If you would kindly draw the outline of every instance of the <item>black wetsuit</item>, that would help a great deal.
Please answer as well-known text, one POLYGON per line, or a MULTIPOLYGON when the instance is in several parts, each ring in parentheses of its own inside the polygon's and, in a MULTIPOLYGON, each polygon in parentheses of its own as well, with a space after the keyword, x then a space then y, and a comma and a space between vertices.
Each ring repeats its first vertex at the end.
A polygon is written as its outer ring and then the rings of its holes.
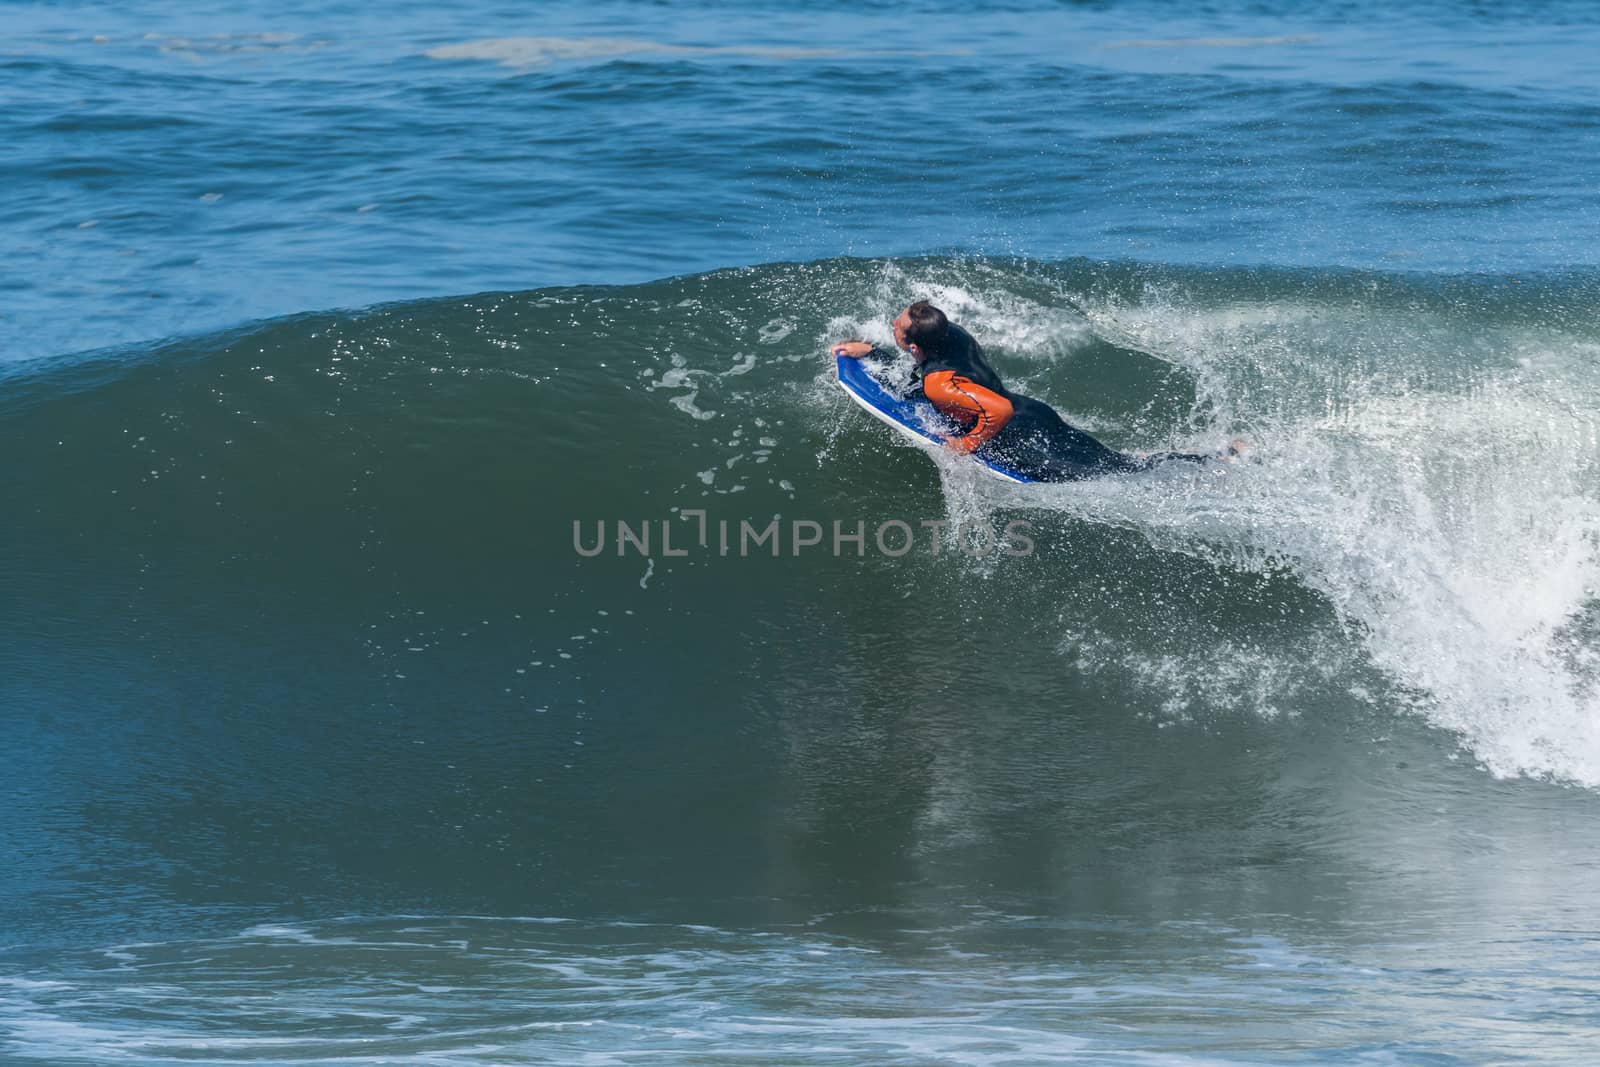
POLYGON ((1211 457, 1194 454, 1167 452, 1138 457, 1107 447, 1086 432, 1070 425, 1046 403, 1009 391, 985 359, 981 347, 967 331, 952 323, 942 352, 928 355, 918 367, 918 377, 907 396, 921 396, 925 377, 947 370, 1005 398, 1012 406, 1013 415, 992 439, 980 446, 975 454, 995 459, 1020 474, 1041 481, 1055 482, 1142 471, 1172 459, 1203 463, 1211 457))

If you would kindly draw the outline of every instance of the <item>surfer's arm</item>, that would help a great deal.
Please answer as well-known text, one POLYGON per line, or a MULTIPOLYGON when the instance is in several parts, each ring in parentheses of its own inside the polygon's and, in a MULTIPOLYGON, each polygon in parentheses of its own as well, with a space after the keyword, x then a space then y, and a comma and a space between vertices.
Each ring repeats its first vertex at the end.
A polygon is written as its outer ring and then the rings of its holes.
POLYGON ((971 421, 971 429, 963 435, 947 439, 947 444, 959 452, 973 452, 999 433, 1013 415, 1013 406, 1007 398, 977 384, 953 371, 946 370, 923 376, 923 390, 928 399, 942 411, 964 422, 971 421))
POLYGON ((874 346, 864 341, 853 340, 836 342, 830 349, 831 354, 836 357, 861 358, 875 351, 874 346))

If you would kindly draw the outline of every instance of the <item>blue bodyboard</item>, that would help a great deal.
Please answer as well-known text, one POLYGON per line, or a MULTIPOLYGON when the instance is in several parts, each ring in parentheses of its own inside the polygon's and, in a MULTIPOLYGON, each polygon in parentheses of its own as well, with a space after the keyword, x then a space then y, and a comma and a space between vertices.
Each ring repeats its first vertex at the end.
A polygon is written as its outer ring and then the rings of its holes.
MULTIPOLYGON (((887 425, 924 447, 944 448, 941 437, 956 432, 956 427, 923 397, 902 398, 872 371, 872 367, 863 359, 836 356, 837 381, 844 392, 861 407, 887 425)), ((1011 468, 1002 461, 985 456, 981 450, 969 457, 994 476, 1016 483, 1033 483, 1038 480, 1011 468)))

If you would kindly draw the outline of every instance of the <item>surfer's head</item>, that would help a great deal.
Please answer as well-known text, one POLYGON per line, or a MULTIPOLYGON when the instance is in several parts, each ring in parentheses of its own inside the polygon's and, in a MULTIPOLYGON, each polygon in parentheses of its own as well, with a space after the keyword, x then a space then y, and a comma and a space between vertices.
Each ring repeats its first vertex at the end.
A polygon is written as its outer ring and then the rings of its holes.
POLYGON ((892 322, 897 347, 909 351, 919 363, 928 356, 943 352, 950 324, 944 312, 924 300, 911 304, 892 322))

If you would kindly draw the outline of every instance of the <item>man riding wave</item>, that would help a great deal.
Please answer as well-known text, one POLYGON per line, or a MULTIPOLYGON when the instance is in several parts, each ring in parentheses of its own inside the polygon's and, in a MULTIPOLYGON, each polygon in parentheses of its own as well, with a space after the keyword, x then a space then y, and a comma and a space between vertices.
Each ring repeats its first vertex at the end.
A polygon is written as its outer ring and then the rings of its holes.
MULTIPOLYGON (((949 321, 945 313, 925 300, 910 305, 892 322, 896 346, 910 353, 917 364, 917 379, 910 396, 920 390, 922 395, 963 430, 960 434, 944 438, 947 446, 960 453, 978 453, 997 460, 1021 474, 1039 481, 1068 481, 1104 475, 1142 471, 1171 460, 1201 463, 1221 457, 1172 452, 1136 455, 1109 448, 1084 431, 1070 425, 1048 404, 1008 390, 984 357, 981 346, 964 328, 949 321)), ((893 358, 893 354, 861 341, 841 341, 832 346, 834 356, 893 358)), ((1227 454, 1238 454, 1237 441, 1227 454)))

